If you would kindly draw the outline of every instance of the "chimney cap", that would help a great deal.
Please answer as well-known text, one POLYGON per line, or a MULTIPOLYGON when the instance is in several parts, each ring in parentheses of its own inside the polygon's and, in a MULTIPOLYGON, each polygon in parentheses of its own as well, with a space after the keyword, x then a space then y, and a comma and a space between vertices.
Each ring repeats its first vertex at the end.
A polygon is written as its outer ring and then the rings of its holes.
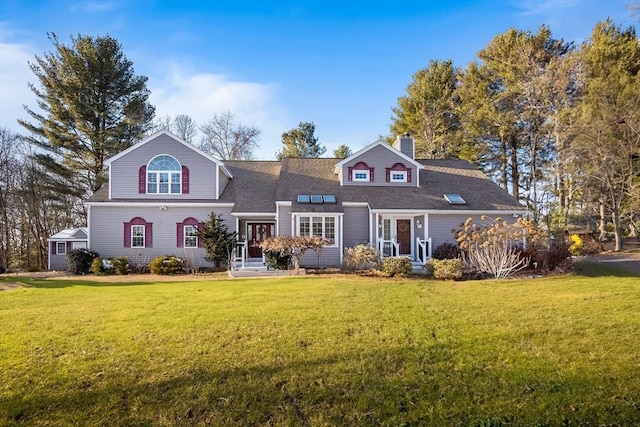
POLYGON ((407 132, 403 135, 406 137, 410 137, 410 133, 408 132, 407 132))

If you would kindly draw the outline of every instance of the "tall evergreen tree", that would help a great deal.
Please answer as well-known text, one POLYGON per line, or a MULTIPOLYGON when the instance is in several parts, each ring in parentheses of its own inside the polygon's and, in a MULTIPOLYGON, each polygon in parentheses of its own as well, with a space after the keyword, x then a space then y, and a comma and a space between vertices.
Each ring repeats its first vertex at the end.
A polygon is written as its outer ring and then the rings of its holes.
POLYGON ((315 131, 315 124, 311 122, 300 122, 298 127, 290 130, 282 134, 282 142, 284 146, 281 151, 276 153, 277 160, 281 160, 286 157, 294 157, 317 158, 326 153, 326 147, 319 145, 318 138, 314 135, 315 131))
POLYGON ((395 116, 390 127, 392 135, 402 135, 408 132, 414 136, 416 156, 420 158, 445 158, 458 153, 456 133, 458 129, 458 118, 453 109, 454 93, 456 86, 456 77, 457 71, 450 60, 442 61, 431 60, 428 66, 413 75, 413 80, 406 89, 406 95, 398 98, 398 106, 392 109, 395 116))
POLYGON ((118 41, 110 36, 99 37, 83 36, 71 37, 71 45, 62 44, 54 33, 49 36, 55 51, 36 57, 30 68, 38 80, 39 85, 29 84, 37 99, 38 110, 24 107, 35 122, 19 120, 20 124, 29 131, 28 142, 42 149, 36 156, 37 161, 48 171, 59 191, 82 196, 97 190, 105 180, 104 161, 109 157, 129 147, 150 128, 155 108, 148 103, 149 91, 146 86, 147 78, 135 74, 132 62, 126 58, 118 41))
POLYGON ((343 144, 342 144, 334 150, 333 155, 336 158, 340 158, 344 159, 352 155, 352 151, 351 150, 347 145, 343 144))

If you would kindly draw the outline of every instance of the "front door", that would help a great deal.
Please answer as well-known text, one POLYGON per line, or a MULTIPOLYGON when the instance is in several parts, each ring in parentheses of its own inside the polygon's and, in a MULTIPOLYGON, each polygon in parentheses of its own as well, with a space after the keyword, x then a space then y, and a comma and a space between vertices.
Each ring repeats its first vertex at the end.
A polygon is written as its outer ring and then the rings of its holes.
POLYGON ((396 236, 396 240, 399 246, 399 255, 411 255, 411 219, 397 219, 396 226, 397 235, 396 236))
POLYGON ((274 224, 266 223, 247 223, 248 256, 252 258, 262 258, 262 250, 260 246, 260 243, 270 237, 274 234, 274 224))

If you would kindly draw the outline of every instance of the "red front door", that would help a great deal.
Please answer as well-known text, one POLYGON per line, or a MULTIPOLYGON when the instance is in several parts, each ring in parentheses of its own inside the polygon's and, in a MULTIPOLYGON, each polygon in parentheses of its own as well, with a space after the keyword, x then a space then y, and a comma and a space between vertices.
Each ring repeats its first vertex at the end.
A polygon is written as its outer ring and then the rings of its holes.
POLYGON ((262 257, 262 250, 260 247, 260 243, 270 237, 274 234, 274 224, 266 223, 247 223, 247 231, 248 251, 249 257, 255 258, 256 257, 262 257))
POLYGON ((411 254, 411 219, 398 219, 396 224, 397 228, 397 235, 396 239, 399 246, 399 255, 407 255, 411 254))

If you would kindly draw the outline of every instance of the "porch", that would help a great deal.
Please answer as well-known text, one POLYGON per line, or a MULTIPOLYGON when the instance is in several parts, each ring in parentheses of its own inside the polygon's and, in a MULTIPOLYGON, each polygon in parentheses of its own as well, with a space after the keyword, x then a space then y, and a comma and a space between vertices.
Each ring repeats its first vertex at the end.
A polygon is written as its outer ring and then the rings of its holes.
POLYGON ((428 236, 427 215, 405 215, 396 213, 390 214, 381 214, 375 213, 375 224, 377 224, 377 232, 375 238, 376 246, 383 259, 389 257, 406 257, 415 264, 423 265, 432 257, 432 239, 428 236))

